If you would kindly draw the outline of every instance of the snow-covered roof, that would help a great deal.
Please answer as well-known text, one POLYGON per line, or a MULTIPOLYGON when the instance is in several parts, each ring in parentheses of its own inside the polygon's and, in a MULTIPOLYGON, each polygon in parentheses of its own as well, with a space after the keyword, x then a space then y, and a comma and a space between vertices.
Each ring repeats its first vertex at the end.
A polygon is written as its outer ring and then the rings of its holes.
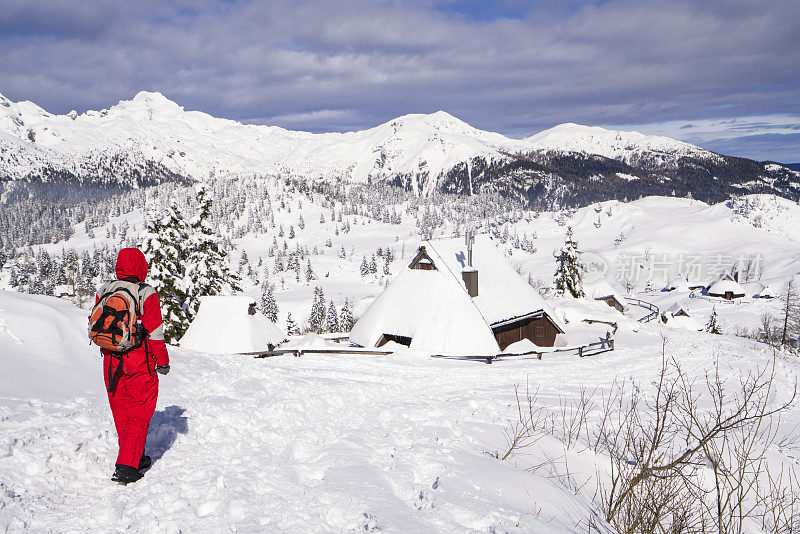
POLYGON ((674 316, 676 314, 682 311, 687 315, 690 315, 686 309, 682 304, 681 301, 676 301, 670 306, 666 309, 666 313, 674 316))
POLYGON ((350 333, 350 341, 365 347, 374 347, 383 335, 387 334, 411 338, 410 349, 443 354, 496 354, 501 351, 490 329, 478 308, 463 288, 443 266, 434 270, 411 269, 406 266, 385 290, 375 300, 356 323, 350 333))
POLYGON ((667 324, 671 327, 698 331, 703 329, 703 325, 693 317, 680 315, 682 316, 674 316, 670 318, 667 324))
MULTIPOLYGON (((487 323, 491 325, 511 319, 542 311, 546 313, 562 332, 565 328, 538 292, 519 276, 496 246, 493 238, 487 234, 475 235, 473 247, 473 268, 478 270, 478 295, 472 299, 487 323)), ((423 244, 439 270, 449 273, 462 289, 466 291, 461 272, 468 268, 467 247, 463 237, 430 240, 423 244)))
POLYGON ((222 354, 252 352, 269 349, 269 345, 277 345, 286 338, 285 334, 264 316, 259 313, 250 316, 249 311, 255 300, 246 296, 208 296, 202 297, 197 315, 180 341, 180 347, 209 353, 222 354))
POLYGON ((768 297, 773 298, 778 294, 774 287, 770 284, 762 284, 756 296, 760 298, 766 298, 768 297))
POLYGON ((672 290, 683 291, 688 291, 690 286, 703 285, 702 283, 697 282, 693 281, 690 283, 685 276, 679 275, 672 278, 665 284, 664 289, 668 291, 672 290))
POLYGON ((436 239, 424 242, 425 253, 436 267, 431 270, 404 268, 386 289, 369 307, 351 330, 350 341, 363 346, 375 346, 384 334, 411 338, 410 349, 447 354, 497 354, 499 347, 491 329, 491 325, 532 314, 545 313, 563 333, 564 326, 538 293, 515 272, 488 235, 477 235, 473 245, 473 266, 468 265, 466 245, 463 238, 436 239), (478 270, 478 295, 470 298, 462 277, 463 270, 478 270))
POLYGON ((609 281, 604 278, 603 278, 584 284, 584 293, 588 296, 595 299, 603 299, 610 296, 617 300, 621 305, 625 306, 625 299, 612 285, 609 281))
POLYGON ((53 290, 54 296, 58 296, 66 295, 71 296, 75 294, 73 286, 69 285, 56 285, 53 290))
POLYGON ((723 278, 709 285, 706 293, 713 295, 723 295, 727 292, 732 292, 733 295, 744 295, 746 290, 737 282, 730 278, 723 278))

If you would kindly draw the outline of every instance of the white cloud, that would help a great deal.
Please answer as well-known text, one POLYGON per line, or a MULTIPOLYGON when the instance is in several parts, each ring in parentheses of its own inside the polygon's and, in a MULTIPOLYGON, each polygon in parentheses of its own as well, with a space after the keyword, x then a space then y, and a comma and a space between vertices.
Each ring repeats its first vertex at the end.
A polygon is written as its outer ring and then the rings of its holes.
POLYGON ((427 3, 355 0, 331 2, 181 0, 177 2, 144 2, 11 0, 0 15, 0 71, 4 72, 2 92, 12 99, 30 99, 55 112, 109 106, 142 90, 159 90, 186 107, 241 120, 263 117, 286 126, 317 130, 366 128, 402 114, 444 109, 478 127, 521 137, 561 122, 665 125, 658 133, 670 135, 678 122, 699 125, 691 134, 702 140, 734 131, 714 124, 719 117, 800 116, 800 51, 795 24, 800 16, 799 1, 748 2, 743 0, 659 1, 617 0, 565 10, 549 1, 520 19, 447 16, 427 3))

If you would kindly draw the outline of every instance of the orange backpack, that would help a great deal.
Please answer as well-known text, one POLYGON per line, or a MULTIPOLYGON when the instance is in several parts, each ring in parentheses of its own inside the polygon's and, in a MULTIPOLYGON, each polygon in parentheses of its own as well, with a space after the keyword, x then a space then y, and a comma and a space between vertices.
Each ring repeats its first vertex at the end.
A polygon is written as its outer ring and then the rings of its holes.
POLYGON ((147 337, 141 322, 140 299, 140 289, 146 284, 132 282, 124 280, 116 280, 105 284, 101 290, 99 299, 93 308, 89 320, 89 340, 102 348, 117 353, 126 353, 140 346, 147 337))

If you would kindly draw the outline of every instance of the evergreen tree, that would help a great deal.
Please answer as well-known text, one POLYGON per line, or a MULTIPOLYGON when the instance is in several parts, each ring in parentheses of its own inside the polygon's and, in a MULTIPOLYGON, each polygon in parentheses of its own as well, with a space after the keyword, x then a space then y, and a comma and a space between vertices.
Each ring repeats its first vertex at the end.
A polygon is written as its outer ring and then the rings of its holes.
POLYGON ((278 307, 273 295, 272 288, 267 284, 266 291, 262 295, 261 305, 263 314, 273 323, 277 323, 278 319, 278 307))
POLYGON ((317 278, 313 271, 311 264, 309 259, 307 262, 307 267, 305 275, 306 281, 309 282, 316 279, 317 278))
POLYGON ((360 268, 360 273, 363 278, 369 274, 369 267, 368 265, 365 257, 362 257, 362 260, 360 268))
POLYGON ((349 302, 346 298, 341 310, 338 324, 340 332, 350 332, 353 326, 354 322, 350 308, 349 302))
POLYGON ((241 290, 238 276, 231 272, 226 260, 227 254, 213 228, 210 220, 212 204, 210 193, 205 184, 199 184, 196 193, 198 211, 191 221, 188 259, 186 268, 187 278, 187 312, 190 318, 195 317, 201 296, 219 295, 229 291, 234 292, 241 290))
POLYGON ((334 302, 331 300, 328 308, 326 317, 327 321, 327 332, 339 332, 338 315, 334 302))
POLYGON ((321 287, 317 286, 314 291, 314 298, 309 319, 309 327, 312 332, 321 333, 325 330, 326 324, 326 304, 324 294, 321 287))
POLYGON ((297 324, 293 320, 290 313, 288 312, 286 322, 286 332, 288 336, 299 335, 299 330, 297 324))
POLYGON ((574 240, 572 228, 568 226, 566 234, 565 244, 557 257, 557 270, 555 274, 555 286, 557 295, 562 296, 567 293, 577 298, 584 296, 582 281, 583 266, 580 261, 580 254, 577 242, 574 240))
POLYGON ((171 201, 167 216, 159 220, 155 214, 148 220, 143 249, 149 263, 148 281, 158 292, 163 316, 165 340, 175 344, 183 335, 188 327, 189 320, 183 307, 186 300, 185 283, 185 262, 187 257, 186 244, 188 240, 188 227, 175 201, 171 201))
POLYGON ((369 264, 369 273, 372 274, 376 274, 377 272, 377 265, 375 256, 373 255, 369 264))
POLYGON ((714 334, 722 334, 722 333, 719 327, 715 307, 714 307, 707 323, 704 331, 714 334))

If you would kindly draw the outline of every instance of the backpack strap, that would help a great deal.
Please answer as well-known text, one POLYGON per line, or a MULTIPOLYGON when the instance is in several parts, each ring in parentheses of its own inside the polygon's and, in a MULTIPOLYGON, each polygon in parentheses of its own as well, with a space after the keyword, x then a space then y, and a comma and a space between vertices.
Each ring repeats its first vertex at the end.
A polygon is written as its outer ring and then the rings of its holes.
MULTIPOLYGON (((138 287, 139 301, 137 304, 140 306, 141 310, 138 316, 141 320, 143 310, 144 302, 150 295, 155 294, 155 289, 143 282, 139 282, 138 287)), ((146 366, 148 371, 148 375, 152 375, 152 372, 149 366, 149 350, 147 345, 147 341, 150 334, 144 327, 142 322, 142 331, 146 362, 146 366)))
POLYGON ((108 378, 108 384, 107 391, 110 393, 114 391, 117 385, 119 379, 122 373, 123 363, 123 354, 112 353, 109 359, 108 372, 107 370, 108 378), (112 375, 112 358, 117 356, 118 360, 118 364, 112 375))

